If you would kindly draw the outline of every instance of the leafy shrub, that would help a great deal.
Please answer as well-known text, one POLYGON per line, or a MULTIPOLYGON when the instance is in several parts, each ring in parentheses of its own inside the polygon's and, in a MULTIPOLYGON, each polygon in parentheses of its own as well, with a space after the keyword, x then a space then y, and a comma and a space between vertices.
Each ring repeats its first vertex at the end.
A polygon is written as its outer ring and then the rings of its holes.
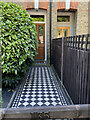
POLYGON ((21 10, 21 7, 17 5, 12 3, 8 3, 0 2, 1 15, 0 17, 1 23, 0 21, 1 27, 1 38, 0 38, 2 42, 2 71, 6 76, 12 74, 12 75, 16 75, 21 72, 24 72, 23 69, 24 64, 26 64, 26 60, 34 60, 34 56, 38 53, 36 53, 37 42, 36 27, 32 21, 32 18, 30 18, 28 13, 24 10, 21 10))
POLYGON ((12 89, 12 88, 16 88, 20 82, 21 82, 24 77, 25 79, 25 75, 27 75, 27 71, 28 73, 30 63, 28 59, 27 59, 23 65, 22 63, 22 70, 20 72, 19 71, 17 75, 13 74, 8 74, 10 73, 6 74, 4 73, 2 76, 3 79, 2 82, 4 88, 8 88, 8 87, 12 89))
POLYGON ((11 75, 6 75, 3 77, 3 81, 1 82, 3 82, 3 86, 4 88, 7 87, 8 89, 8 87, 12 88, 16 88, 19 83, 20 83, 21 79, 22 78, 18 75, 13 75, 9 74, 11 75))

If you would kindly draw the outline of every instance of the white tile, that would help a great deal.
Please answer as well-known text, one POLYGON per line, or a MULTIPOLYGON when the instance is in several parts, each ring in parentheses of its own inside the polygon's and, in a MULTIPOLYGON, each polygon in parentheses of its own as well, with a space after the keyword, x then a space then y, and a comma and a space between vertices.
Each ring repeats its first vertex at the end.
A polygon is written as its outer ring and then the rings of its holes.
POLYGON ((58 98, 56 99, 60 101, 60 98, 58 98))
POLYGON ((28 98, 23 99, 26 101, 27 101, 30 99, 28 98))
POLYGON ((38 97, 42 97, 41 93, 40 95, 39 93, 38 97))
POLYGON ((60 105, 63 105, 61 104, 63 103, 59 102, 60 105))
POLYGON ((38 91, 38 93, 42 93, 42 91, 38 91))
POLYGON ((46 101, 47 101, 50 99, 48 98, 43 99, 46 101))
POLYGON ((30 103, 27 102, 24 102, 23 105, 26 106, 30 103))
POLYGON ((44 93, 48 93, 48 91, 44 91, 44 93))
POLYGON ((19 102, 18 105, 19 106, 22 104, 19 102))
POLYGON ((20 101, 24 99, 20 98, 20 101))
POLYGON ((52 102, 53 101, 57 100, 55 98, 51 98, 52 102))
POLYGON ((43 103, 41 102, 36 103, 41 106, 43 103))
POLYGON ((30 97, 30 95, 26 94, 28 95, 25 95, 26 98, 30 97))
POLYGON ((33 101, 37 100, 35 98, 31 98, 32 102, 33 101))
POLYGON ((55 107, 57 103, 56 102, 52 102, 52 103, 55 107))
POLYGON ((47 90, 47 88, 44 88, 44 90, 47 90))
POLYGON ((50 96, 46 94, 43 96, 47 97, 50 96))
POLYGON ((33 94, 34 95, 30 95, 33 97, 37 96, 33 94))
POLYGON ((42 88, 38 88, 38 90, 42 90, 42 88))
POLYGON ((33 106, 37 103, 34 102, 29 103, 33 106))
POLYGON ((49 102, 45 102, 46 105, 48 106, 50 103, 49 102))
POLYGON ((32 91, 32 93, 36 93, 36 91, 32 91))
POLYGON ((36 99, 40 101, 44 99, 41 98, 36 99))
POLYGON ((49 91, 50 93, 54 93, 54 91, 49 91))

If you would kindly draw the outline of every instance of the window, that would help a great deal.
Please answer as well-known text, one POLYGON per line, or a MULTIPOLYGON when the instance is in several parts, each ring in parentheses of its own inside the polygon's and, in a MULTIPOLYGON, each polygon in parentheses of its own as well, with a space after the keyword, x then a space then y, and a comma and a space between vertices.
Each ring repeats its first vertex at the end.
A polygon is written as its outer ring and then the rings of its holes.
POLYGON ((57 16, 57 22, 70 22, 70 16, 57 16))
POLYGON ((39 21, 44 22, 44 15, 31 15, 29 16, 33 18, 33 21, 39 21))
POLYGON ((69 36, 70 28, 71 27, 57 27, 57 38, 64 37, 68 37, 69 36))

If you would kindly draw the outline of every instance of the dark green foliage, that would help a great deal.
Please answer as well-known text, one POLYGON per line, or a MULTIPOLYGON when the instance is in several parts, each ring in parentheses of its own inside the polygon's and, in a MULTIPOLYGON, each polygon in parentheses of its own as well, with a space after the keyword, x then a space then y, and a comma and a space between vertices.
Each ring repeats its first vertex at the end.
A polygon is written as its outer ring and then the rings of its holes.
POLYGON ((32 21, 32 18, 30 18, 28 13, 24 10, 21 10, 21 7, 16 5, 17 4, 9 3, 0 2, 1 16, 0 15, 1 23, 1 38, 0 38, 2 42, 2 70, 4 78, 4 81, 3 81, 6 86, 8 85, 10 86, 15 83, 15 84, 20 80, 16 80, 11 77, 13 79, 9 79, 7 76, 9 75, 14 76, 18 74, 26 72, 25 71, 25 69, 23 68, 27 63, 26 64, 27 59, 29 61, 34 60, 34 56, 36 55, 37 39, 36 31, 36 27, 32 21), (8 79, 8 82, 5 81, 7 81, 5 77, 5 75, 8 79))
POLYGON ((68 16, 57 16, 57 22, 69 22, 70 21, 70 17, 68 16))
POLYGON ((40 18, 32 18, 33 21, 43 21, 44 23, 44 18, 38 17, 40 18))
POLYGON ((8 87, 13 88, 17 87, 17 86, 20 82, 21 81, 21 77, 18 75, 13 74, 12 76, 11 74, 9 75, 10 74, 6 75, 4 73, 2 84, 3 82, 3 87, 8 87))

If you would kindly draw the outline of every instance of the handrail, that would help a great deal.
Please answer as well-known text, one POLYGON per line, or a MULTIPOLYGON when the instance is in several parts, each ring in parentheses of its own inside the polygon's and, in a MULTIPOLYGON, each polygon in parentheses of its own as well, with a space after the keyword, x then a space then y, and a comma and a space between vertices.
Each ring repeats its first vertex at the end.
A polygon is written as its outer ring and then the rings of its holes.
POLYGON ((90 118, 90 104, 80 104, 76 105, 71 105, 63 106, 47 107, 35 107, 19 108, 9 108, 8 110, 6 109, 0 109, 0 118, 1 118, 0 120, 3 118, 3 120, 5 119, 6 120, 15 118, 15 120, 19 120, 17 119, 22 118, 29 120, 33 119, 37 120, 35 119, 52 119, 67 118, 90 118))

